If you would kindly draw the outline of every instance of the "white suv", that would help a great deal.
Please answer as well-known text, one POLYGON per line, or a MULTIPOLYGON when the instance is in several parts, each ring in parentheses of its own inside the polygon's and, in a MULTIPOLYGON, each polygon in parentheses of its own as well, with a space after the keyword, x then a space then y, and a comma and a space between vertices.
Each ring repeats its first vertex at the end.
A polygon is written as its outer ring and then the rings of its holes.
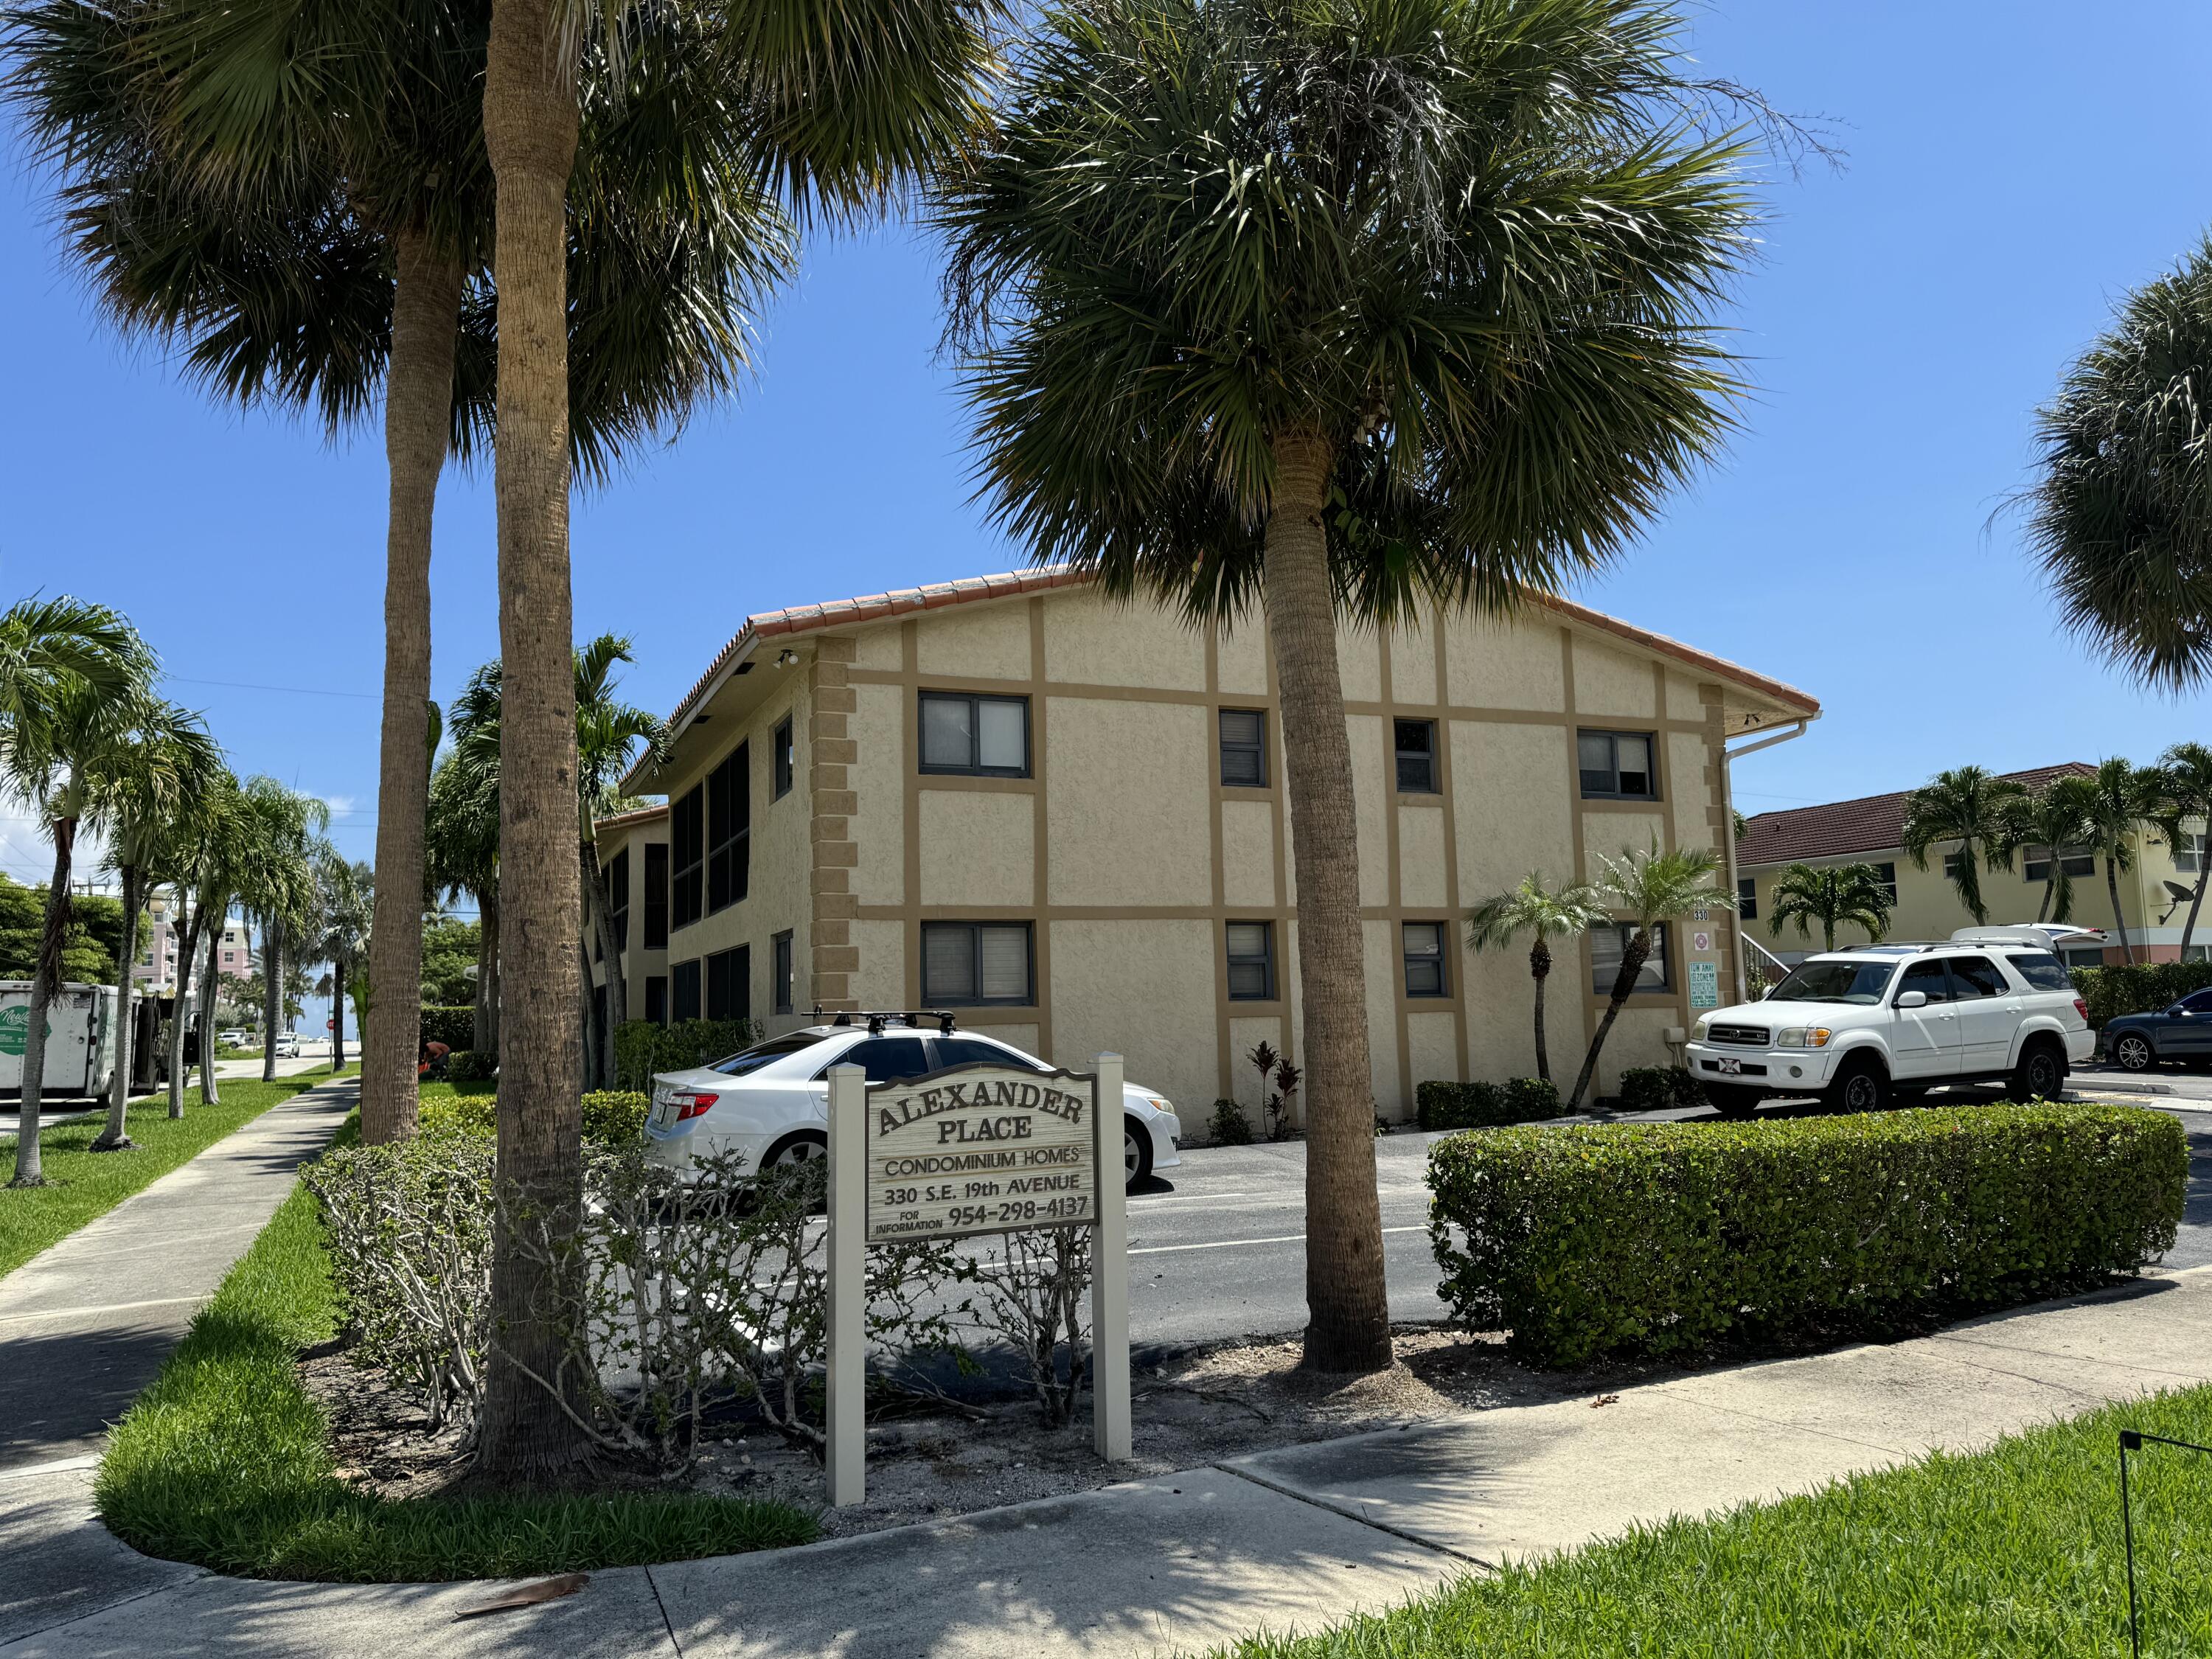
POLYGON ((1763 1001, 1714 1011, 1698 1019, 1686 1050, 1688 1068, 1723 1116, 1747 1117, 1762 1098, 1820 1096, 1832 1109, 1856 1112, 1881 1109, 1893 1094, 1912 1096, 1942 1084, 2002 1080, 2017 1098, 2051 1098, 2061 1092, 2070 1066, 2091 1058, 2096 1039, 2066 970, 2039 935, 1992 933, 1940 945, 1875 945, 1817 954, 1799 965, 1763 1001))

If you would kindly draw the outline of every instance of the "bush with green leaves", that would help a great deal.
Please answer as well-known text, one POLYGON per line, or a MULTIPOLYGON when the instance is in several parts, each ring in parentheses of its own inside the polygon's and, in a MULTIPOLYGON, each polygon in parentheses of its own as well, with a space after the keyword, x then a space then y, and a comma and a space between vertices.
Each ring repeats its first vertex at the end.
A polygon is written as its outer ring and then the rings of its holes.
POLYGON ((456 1082, 490 1081, 495 1078, 498 1067, 496 1052, 462 1049, 452 1053, 447 1059, 447 1076, 449 1080, 456 1082))
POLYGON ((1216 1146, 1251 1145, 1255 1138, 1253 1127, 1243 1108, 1233 1099, 1218 1097, 1207 1123, 1207 1144, 1216 1146))
POLYGON ((427 1005, 420 1008, 420 1038, 424 1042, 435 1042, 444 1043, 451 1052, 471 1048, 475 1040, 475 1009, 469 1006, 444 1006, 427 1005))
POLYGON ((1686 1067, 1670 1066, 1626 1067, 1620 1075, 1620 1100, 1624 1111, 1645 1111, 1681 1107, 1701 1107, 1708 1103, 1702 1085, 1686 1067))
MULTIPOLYGON (((582 1132, 585 1143, 616 1149, 640 1142, 650 1106, 650 1097, 635 1091, 601 1091, 582 1096, 582 1132)), ((420 1103, 417 1125, 423 1134, 456 1133, 481 1137, 496 1136, 496 1095, 489 1093, 428 1097, 420 1103)))
POLYGON ((2111 1019, 2126 1014, 2160 1011, 2184 996, 2212 985, 2212 960, 2145 963, 2074 969, 2071 977, 2087 1007, 2089 1025, 2099 1030, 2111 1019))
POLYGON ((1740 1124, 1641 1123, 1491 1130, 1445 1139, 1431 1149, 1431 1240, 1453 1316, 1473 1330, 1509 1329, 1514 1353, 1537 1364, 1570 1366, 1613 1355, 1693 1355, 1727 1338, 1887 1334, 1933 1316, 2012 1304, 2139 1269, 2173 1244, 2189 1172, 2188 1143, 2169 1115, 2129 1107, 2039 1104, 1940 1109, 1740 1124))
POLYGON ((1426 1080, 1417 1085, 1417 1126, 1423 1130, 1449 1130, 1536 1121, 1560 1115, 1559 1098, 1556 1085, 1543 1079, 1519 1078, 1503 1083, 1426 1080))
POLYGON ((719 1061, 761 1041, 762 1029, 750 1019, 680 1021, 665 1026, 645 1020, 627 1021, 616 1028, 614 1037, 617 1084, 623 1089, 649 1090, 655 1073, 691 1069, 719 1061))

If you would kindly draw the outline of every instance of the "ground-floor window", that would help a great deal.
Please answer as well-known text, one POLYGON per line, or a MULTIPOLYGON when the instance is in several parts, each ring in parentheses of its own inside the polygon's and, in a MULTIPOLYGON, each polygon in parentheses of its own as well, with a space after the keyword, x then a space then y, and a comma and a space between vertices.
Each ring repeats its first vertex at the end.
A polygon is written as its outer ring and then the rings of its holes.
POLYGON ((921 930, 923 1002, 927 1006, 1030 1005, 1036 1001, 1031 923, 925 922, 921 930))
POLYGON ((708 956, 706 959, 706 1018, 719 1020, 750 1018, 750 951, 748 946, 742 946, 708 956))
POLYGON ((653 975, 647 978, 645 983, 645 1018, 653 1024, 665 1025, 669 1022, 669 981, 667 975, 653 975))
POLYGON ((1273 1000, 1276 996, 1272 923, 1266 921, 1229 921, 1225 928, 1226 940, 1228 996, 1234 1000, 1273 1000))
MULTIPOLYGON (((1595 994, 1610 997, 1629 940, 1636 931, 1634 923, 1621 922, 1595 927, 1589 934, 1592 967, 1591 987, 1595 994)), ((1632 988, 1636 993, 1671 990, 1668 963, 1667 924, 1662 923, 1652 926, 1650 951, 1632 988)))
POLYGON ((674 964, 672 970, 672 1018, 676 1022, 698 1019, 702 1012, 702 979, 700 961, 694 959, 674 964))
POLYGON ((1402 924, 1402 963, 1406 994, 1410 997, 1442 997, 1448 994, 1444 945, 1449 930, 1445 923, 1409 921, 1402 924))
POLYGON ((773 1012, 778 1014, 792 1013, 794 1003, 793 932, 785 931, 773 936, 772 981, 773 1012))

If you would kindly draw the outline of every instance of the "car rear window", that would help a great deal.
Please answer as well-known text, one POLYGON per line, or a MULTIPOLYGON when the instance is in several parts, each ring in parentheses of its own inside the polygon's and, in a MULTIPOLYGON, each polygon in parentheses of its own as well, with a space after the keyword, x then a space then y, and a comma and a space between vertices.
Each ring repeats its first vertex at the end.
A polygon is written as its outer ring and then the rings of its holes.
POLYGON ((819 1036, 796 1035, 771 1040, 714 1063, 710 1069, 733 1078, 749 1075, 776 1060, 799 1052, 822 1040, 819 1036))
POLYGON ((2039 990, 2063 991, 2073 989, 2069 974, 2055 956, 2045 952, 2007 953, 2007 959, 2031 988, 2039 990))

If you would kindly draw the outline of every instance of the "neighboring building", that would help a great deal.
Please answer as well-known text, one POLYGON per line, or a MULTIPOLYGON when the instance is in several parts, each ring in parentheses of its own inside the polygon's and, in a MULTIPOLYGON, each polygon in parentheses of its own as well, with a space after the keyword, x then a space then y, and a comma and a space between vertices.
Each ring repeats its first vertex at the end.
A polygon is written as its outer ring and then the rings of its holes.
MULTIPOLYGON (((1939 940, 1974 922, 1946 872, 1956 845, 1929 854, 1927 869, 1917 868, 1902 850, 1902 829, 1911 791, 1759 814, 1747 820, 1737 849, 1739 886, 1747 929, 1759 943, 1789 962, 1821 947, 1817 926, 1809 943, 1791 926, 1778 939, 1771 931, 1772 883, 1793 862, 1821 866, 1861 861, 1874 865, 1891 890, 1895 907, 1887 938, 1902 940, 1939 940)), ((2119 872, 2121 909, 2138 960, 2177 960, 2189 902, 2176 892, 2194 890, 2206 837, 2198 832, 2177 853, 2154 829, 2132 837, 2130 866, 2119 872)), ((2073 887, 2070 921, 2108 933, 2109 944, 2066 951, 2069 966, 2095 966, 2123 961, 2103 857, 2087 846, 2060 849, 2073 887)), ((1982 868, 1979 884, 1992 924, 2033 922, 2044 902, 2049 849, 2029 846, 2014 857, 2011 871, 1982 868)), ((2094 767, 2075 761, 2002 775, 2035 791, 2063 775, 2091 775, 2094 767)), ((1868 942, 1864 929, 1838 928, 1838 945, 1868 942)), ((2212 938, 2212 904, 2208 902, 2198 934, 2212 938)), ((2191 958, 2206 957, 2207 945, 2191 943, 2191 958)))
MULTIPOLYGON (((1197 1126, 1222 1095, 1258 1106, 1248 1050, 1261 1041, 1299 1056, 1294 892, 1273 664, 1257 620, 1220 637, 1157 608, 1111 603, 1073 572, 1049 568, 753 616, 670 716, 666 763, 633 773, 623 787, 667 793, 669 808, 602 825, 601 859, 629 860, 632 1009, 655 1006, 665 969, 668 1018, 753 1016, 775 1031, 805 1022, 814 1009, 939 1007, 1070 1066, 1112 1048, 1197 1126), (665 856, 665 937, 647 921, 665 856)), ((1469 956, 1461 941, 1467 906, 1537 868, 1560 880, 1626 847, 1718 846, 1730 821, 1724 739, 1812 720, 1818 703, 1787 685, 1572 604, 1542 599, 1511 624, 1433 618, 1385 635, 1347 629, 1339 639, 1357 781, 1375 1097, 1386 1117, 1407 1117, 1422 1079, 1504 1078, 1533 1071, 1526 951, 1469 956)), ((1733 997, 1737 947, 1725 912, 1669 933, 1607 1044, 1603 1075, 1664 1060, 1699 1006, 1733 997)), ((1620 935, 1607 933, 1561 957, 1549 997, 1553 1066, 1571 1075, 1611 985, 1620 935)))
POLYGON ((141 982, 140 989, 147 993, 168 993, 177 985, 181 933, 173 926, 166 903, 160 913, 149 913, 137 961, 133 967, 133 978, 141 982))
MULTIPOLYGON (((623 957, 624 989, 629 1018, 668 1022, 668 808, 659 804, 597 821, 597 848, 608 883, 618 947, 623 957)), ((593 943, 593 981, 600 1018, 605 1018, 605 974, 598 965, 600 948, 593 943)))

